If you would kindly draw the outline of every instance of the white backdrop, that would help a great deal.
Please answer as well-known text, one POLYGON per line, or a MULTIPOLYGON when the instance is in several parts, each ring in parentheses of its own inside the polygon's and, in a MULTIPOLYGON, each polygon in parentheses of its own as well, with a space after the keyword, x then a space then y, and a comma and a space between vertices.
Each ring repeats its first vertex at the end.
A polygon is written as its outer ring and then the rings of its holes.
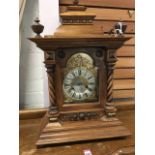
POLYGON ((37 48, 35 44, 29 41, 27 38, 35 35, 32 31, 30 27, 34 22, 34 19, 39 16, 41 23, 45 26, 43 34, 41 35, 52 34, 59 25, 59 4, 58 0, 27 0, 26 3, 20 28, 21 34, 21 42, 20 61, 20 65, 19 70, 20 68, 19 97, 19 101, 21 110, 23 108, 27 109, 32 108, 40 108, 47 107, 48 105, 48 96, 47 77, 43 62, 44 58, 43 51, 37 48))

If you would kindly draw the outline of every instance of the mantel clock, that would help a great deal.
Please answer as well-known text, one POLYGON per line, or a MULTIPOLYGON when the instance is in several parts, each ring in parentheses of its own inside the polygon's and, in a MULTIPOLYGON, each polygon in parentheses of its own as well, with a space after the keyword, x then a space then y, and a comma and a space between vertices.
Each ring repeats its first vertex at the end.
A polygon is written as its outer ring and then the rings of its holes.
POLYGON ((130 39, 128 36, 117 36, 103 33, 102 29, 98 29, 93 23, 95 15, 87 11, 85 6, 72 5, 74 6, 68 6, 67 12, 61 13, 62 25, 59 26, 54 34, 41 37, 40 34, 44 27, 39 23, 32 27, 37 34, 36 37, 28 38, 32 41, 35 42, 37 46, 43 50, 45 55, 45 66, 47 70, 50 106, 45 116, 42 121, 41 129, 39 138, 36 144, 38 147, 41 146, 51 144, 56 144, 79 141, 83 141, 119 137, 125 137, 130 135, 129 131, 116 117, 116 109, 114 105, 112 96, 113 90, 113 73, 116 61, 117 61, 116 50, 126 41, 130 39))

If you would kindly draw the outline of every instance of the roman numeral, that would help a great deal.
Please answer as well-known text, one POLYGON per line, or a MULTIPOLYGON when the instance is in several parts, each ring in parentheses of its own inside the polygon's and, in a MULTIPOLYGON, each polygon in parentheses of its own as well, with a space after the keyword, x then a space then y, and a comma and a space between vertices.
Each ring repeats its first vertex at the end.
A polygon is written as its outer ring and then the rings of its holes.
POLYGON ((91 82, 87 85, 95 85, 95 83, 93 82, 91 82))
POLYGON ((87 72, 85 71, 87 70, 81 70, 81 75, 84 76, 85 76, 87 72))
POLYGON ((88 95, 89 94, 85 93, 85 96, 88 97, 88 95))
POLYGON ((90 91, 93 91, 93 89, 88 87, 89 92, 90 91))
POLYGON ((78 69, 78 73, 80 77, 81 74, 81 69, 78 69))
POLYGON ((74 79, 74 74, 70 73, 65 77, 68 79, 72 79, 70 80, 74 79))
POLYGON ((93 76, 91 76, 87 78, 89 80, 93 78, 93 76))
POLYGON ((75 92, 74 92, 72 88, 69 92, 71 97, 72 97, 75 92))
POLYGON ((65 85, 69 85, 73 82, 69 79, 65 79, 64 83, 65 85))
POLYGON ((81 94, 79 94, 79 99, 81 99, 83 95, 81 94))
POLYGON ((74 91, 73 94, 70 96, 75 97, 76 95, 76 93, 74 91))

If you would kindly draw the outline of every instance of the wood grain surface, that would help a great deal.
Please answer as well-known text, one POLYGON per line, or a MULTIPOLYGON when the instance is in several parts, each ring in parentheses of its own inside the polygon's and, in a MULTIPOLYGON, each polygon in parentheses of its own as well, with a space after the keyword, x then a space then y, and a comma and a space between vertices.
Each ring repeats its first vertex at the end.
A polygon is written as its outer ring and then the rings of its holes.
POLYGON ((134 79, 135 75, 135 69, 133 68, 127 69, 129 68, 125 68, 121 69, 115 69, 114 74, 114 78, 117 79, 131 79, 129 78, 134 79))
POLYGON ((124 100, 119 100, 121 101, 118 100, 114 101, 114 103, 119 111, 123 111, 129 109, 127 110, 131 110, 135 109, 135 103, 133 99, 128 99, 124 100))
POLYGON ((135 55, 135 47, 133 46, 123 46, 117 50, 117 56, 120 57, 134 57, 135 55))
POLYGON ((127 80, 129 79, 124 79, 122 80, 114 80, 114 85, 113 89, 115 90, 116 88, 117 90, 120 89, 118 90, 123 89, 134 89, 135 85, 135 81, 136 80, 132 79, 127 80))
POLYGON ((133 68, 135 65, 135 58, 133 57, 125 57, 121 58, 123 57, 118 57, 118 60, 116 64, 116 68, 133 68))
MULTIPOLYGON (((83 151, 86 149, 90 149, 93 155, 111 155, 119 149, 124 149, 122 148, 127 147, 129 148, 134 145, 134 111, 127 111, 123 112, 123 111, 117 114, 118 117, 132 133, 132 136, 128 137, 129 138, 117 139, 105 140, 95 141, 91 141, 83 143, 78 143, 63 145, 55 145, 57 146, 43 148, 37 149, 35 145, 38 135, 40 124, 40 119, 36 119, 20 120, 20 129, 19 127, 20 135, 19 133, 20 139, 20 155, 51 155, 49 154, 56 155, 84 155, 83 151)), ((134 153, 134 149, 132 153, 133 155, 134 153)))
POLYGON ((130 34, 132 35, 128 35, 134 37, 124 43, 124 45, 135 46, 135 41, 134 34, 130 34))
MULTIPOLYGON (((95 0, 95 3, 94 0, 80 0, 79 5, 91 6, 98 7, 103 7, 118 8, 124 8, 128 9, 126 8, 134 9, 135 7, 135 5, 134 0, 116 0, 118 1, 114 0, 95 0)), ((73 4, 72 0, 59 0, 61 6, 62 5, 66 5, 73 4)))
MULTIPOLYGON (((121 20, 126 21, 134 21, 135 16, 133 12, 132 18, 129 14, 129 11, 127 10, 117 9, 97 8, 88 7, 87 10, 87 12, 92 13, 96 15, 95 20, 113 21, 117 21, 121 19, 121 20)), ((66 6, 60 6, 60 12, 62 13, 66 11, 67 10, 66 6)), ((132 11, 134 12, 133 9, 132 11)))
POLYGON ((128 90, 115 90, 113 94, 114 99, 117 98, 133 98, 135 93, 135 90, 134 89, 130 89, 128 90))

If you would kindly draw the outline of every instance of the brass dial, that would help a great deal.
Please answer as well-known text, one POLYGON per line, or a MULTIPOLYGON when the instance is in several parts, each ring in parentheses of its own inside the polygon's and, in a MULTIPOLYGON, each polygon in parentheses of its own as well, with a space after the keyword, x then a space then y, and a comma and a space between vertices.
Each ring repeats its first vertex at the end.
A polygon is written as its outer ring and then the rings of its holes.
POLYGON ((96 77, 92 71, 87 69, 88 68, 80 67, 76 67, 68 72, 64 78, 63 85, 63 90, 66 97, 72 100, 82 101, 92 97, 94 97, 96 88, 96 77))

